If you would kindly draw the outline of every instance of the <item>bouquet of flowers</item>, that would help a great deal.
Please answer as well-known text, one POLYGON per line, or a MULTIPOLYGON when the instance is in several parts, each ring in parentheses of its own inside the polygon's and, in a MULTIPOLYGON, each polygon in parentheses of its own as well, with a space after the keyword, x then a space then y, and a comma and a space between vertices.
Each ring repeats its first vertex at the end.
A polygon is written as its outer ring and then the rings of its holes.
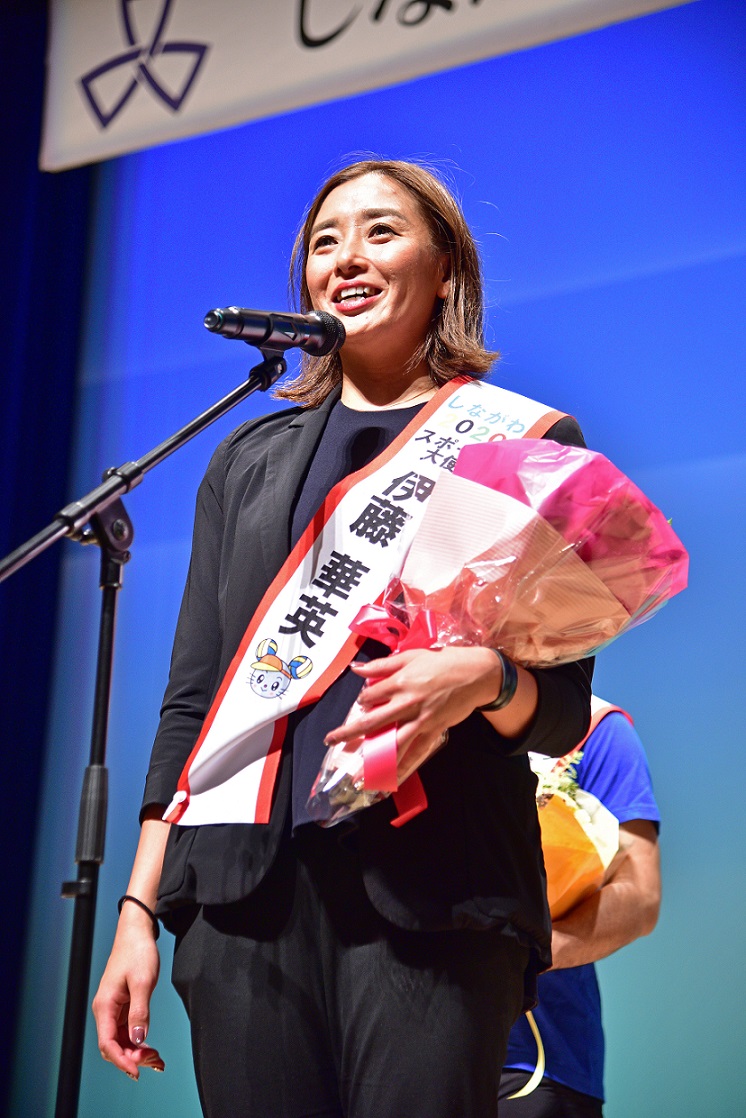
POLYGON ((536 797, 547 880, 547 894, 552 920, 559 919, 587 897, 599 889, 625 852, 620 847, 620 833, 618 820, 598 799, 578 786, 575 767, 582 757, 582 750, 577 750, 560 760, 537 754, 528 754, 532 769, 537 777, 536 797))
MULTIPOLYGON (((444 472, 435 485, 399 577, 391 582, 383 600, 384 617, 359 617, 353 628, 387 642, 392 649, 468 644, 495 647, 524 667, 547 667, 589 656, 629 629, 645 620, 687 585, 688 554, 665 518, 639 488, 599 453, 546 440, 516 439, 463 447, 453 473, 444 472)), ((312 791, 308 809, 316 820, 329 825, 397 789, 395 728, 351 751, 344 744, 330 749, 312 791), (365 754, 387 752, 388 765, 374 764, 375 778, 365 772, 365 754)))
POLYGON ((547 440, 512 440, 499 444, 479 444, 463 448, 453 473, 439 479, 401 575, 404 604, 411 621, 424 608, 438 615, 438 632, 443 643, 475 643, 496 646, 522 666, 548 666, 591 655, 623 632, 646 619, 687 584, 687 553, 664 517, 648 498, 603 456, 583 448, 562 446, 547 440))

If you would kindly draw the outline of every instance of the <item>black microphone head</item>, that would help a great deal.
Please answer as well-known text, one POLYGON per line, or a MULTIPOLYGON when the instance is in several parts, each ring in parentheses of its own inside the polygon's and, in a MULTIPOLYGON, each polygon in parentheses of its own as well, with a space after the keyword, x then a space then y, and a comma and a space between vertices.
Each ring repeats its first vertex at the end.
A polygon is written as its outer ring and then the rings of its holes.
POLYGON ((315 337, 304 344, 301 348, 317 357, 333 354, 340 349, 346 338, 345 328, 341 320, 328 313, 313 311, 306 317, 316 319, 322 328, 323 336, 315 337))
POLYGON ((232 306, 212 309, 204 317, 204 326, 209 330, 226 338, 240 340, 264 350, 280 352, 297 345, 310 354, 320 357, 336 352, 344 343, 346 335, 343 323, 336 317, 323 312, 312 312, 307 315, 268 312, 232 306))

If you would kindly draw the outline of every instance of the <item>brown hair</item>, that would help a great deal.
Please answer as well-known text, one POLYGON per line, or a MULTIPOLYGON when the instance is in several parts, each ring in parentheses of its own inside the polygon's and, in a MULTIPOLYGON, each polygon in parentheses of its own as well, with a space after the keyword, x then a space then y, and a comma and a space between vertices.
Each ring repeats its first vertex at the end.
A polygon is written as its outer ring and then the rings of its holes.
MULTIPOLYGON (((438 300, 427 335, 412 360, 412 366, 426 360, 433 383, 439 386, 461 373, 484 376, 498 355, 484 349, 482 279, 477 247, 458 203, 448 188, 431 171, 420 165, 404 161, 365 159, 351 164, 332 175, 320 189, 308 210, 292 250, 289 279, 291 295, 303 314, 313 310, 305 276, 311 231, 323 202, 336 187, 367 174, 376 173, 392 179, 413 196, 431 233, 434 251, 448 255, 450 286, 445 299, 438 300)), ((342 379, 342 363, 338 353, 318 358, 303 352, 299 377, 275 391, 277 397, 288 399, 307 407, 318 406, 342 379)))

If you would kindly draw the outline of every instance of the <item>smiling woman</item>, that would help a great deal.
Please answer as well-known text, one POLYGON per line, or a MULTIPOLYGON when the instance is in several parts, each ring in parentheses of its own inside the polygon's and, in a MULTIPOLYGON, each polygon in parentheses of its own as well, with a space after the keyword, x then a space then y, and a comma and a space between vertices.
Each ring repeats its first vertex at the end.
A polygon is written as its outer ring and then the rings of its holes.
POLYGON ((522 1008, 532 1005, 536 974, 549 964, 550 929, 529 751, 562 756, 583 737, 590 718, 588 664, 528 671, 485 647, 451 647, 394 653, 349 629, 362 605, 376 600, 402 563, 437 479, 468 441, 546 434, 562 442, 583 442, 576 422, 538 403, 480 382, 492 359, 483 346, 480 269, 476 247, 456 201, 432 173, 414 164, 379 161, 353 164, 328 180, 310 207, 292 256, 301 305, 343 318, 347 339, 337 355, 305 359, 298 381, 277 392, 299 405, 242 425, 217 448, 198 495, 192 559, 174 644, 172 667, 141 810, 142 831, 110 958, 94 1002, 101 1054, 133 1078, 164 1063, 148 1041, 150 997, 159 973, 152 912, 176 935, 173 980, 189 1014, 200 1099, 207 1118, 361 1118, 405 1114, 413 1118, 481 1118, 494 1113, 508 1032, 522 1008), (307 798, 328 746, 359 740, 394 726, 399 764, 420 763, 428 809, 402 826, 389 799, 337 828, 321 829, 309 816, 307 798))
MULTIPOLYGON (((411 261, 410 278, 418 282, 417 263, 424 264, 426 277, 432 268, 433 289, 428 300, 424 291, 418 296, 423 302, 417 331, 410 333, 412 349, 398 344, 399 363, 423 376, 436 387, 468 369, 472 376, 485 375, 497 355, 484 350, 481 270, 476 246, 458 204, 442 183, 421 165, 398 161, 365 160, 349 165, 328 179, 310 206, 294 247, 291 262, 291 284, 299 293, 300 308, 305 312, 324 307, 321 300, 331 292, 310 289, 323 274, 316 257, 333 257, 327 264, 337 286, 337 302, 329 309, 344 318, 348 335, 353 329, 351 321, 339 299, 340 284, 368 282, 373 293, 393 266, 393 279, 398 282, 399 272, 411 261), (356 229, 362 237, 357 256, 345 272, 345 241, 356 229), (347 231, 336 226, 334 221, 347 219, 347 231), (383 274, 373 281, 379 264, 383 274)), ((345 352, 320 361, 304 361, 299 380, 276 391, 278 396, 314 407, 342 380, 342 363, 351 352, 347 346, 345 352)), ((395 360, 387 372, 394 378, 398 366, 395 360)))
POLYGON ((370 173, 336 187, 323 201, 312 229, 306 269, 306 282, 314 308, 342 315, 347 333, 347 343, 341 360, 344 371, 342 401, 349 406, 356 397, 366 399, 365 386, 370 382, 381 382, 381 392, 390 402, 397 376, 406 380, 408 393, 396 403, 435 392, 425 357, 420 354, 420 343, 426 335, 438 300, 444 300, 449 288, 449 261, 446 253, 438 251, 415 201, 395 182, 379 174, 370 173))

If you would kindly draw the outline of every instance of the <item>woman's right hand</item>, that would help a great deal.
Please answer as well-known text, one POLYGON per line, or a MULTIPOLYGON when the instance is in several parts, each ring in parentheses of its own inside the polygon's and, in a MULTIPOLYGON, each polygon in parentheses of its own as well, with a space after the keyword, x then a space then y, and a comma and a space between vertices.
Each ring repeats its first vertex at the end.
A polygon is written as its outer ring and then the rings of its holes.
POLYGON ((154 938, 152 922, 148 914, 132 903, 125 903, 122 908, 113 947, 92 1006, 97 1028, 99 1049, 102 1057, 137 1081, 141 1066, 163 1071, 165 1065, 157 1050, 146 1044, 150 1020, 150 999, 158 979, 160 964, 159 952, 154 938))
POLYGON ((139 1078, 139 1069, 143 1066, 162 1071, 165 1065, 158 1052, 145 1043, 148 1034, 150 998, 158 980, 160 960, 150 917, 136 905, 126 902, 122 908, 113 947, 92 1006, 97 1028, 99 1049, 103 1057, 135 1080, 139 1078))
MULTIPOLYGON (((151 916, 137 904, 126 902, 122 904, 113 948, 92 1005, 97 1027, 99 1048, 102 1056, 135 1080, 139 1078, 139 1069, 143 1066, 162 1071, 165 1065, 157 1051, 145 1044, 148 1033, 150 998, 158 980, 160 961, 151 916)), ((138 898, 151 909, 155 907, 159 882, 170 825, 162 821, 164 807, 154 804, 145 810, 137 852, 126 893, 138 898)))

